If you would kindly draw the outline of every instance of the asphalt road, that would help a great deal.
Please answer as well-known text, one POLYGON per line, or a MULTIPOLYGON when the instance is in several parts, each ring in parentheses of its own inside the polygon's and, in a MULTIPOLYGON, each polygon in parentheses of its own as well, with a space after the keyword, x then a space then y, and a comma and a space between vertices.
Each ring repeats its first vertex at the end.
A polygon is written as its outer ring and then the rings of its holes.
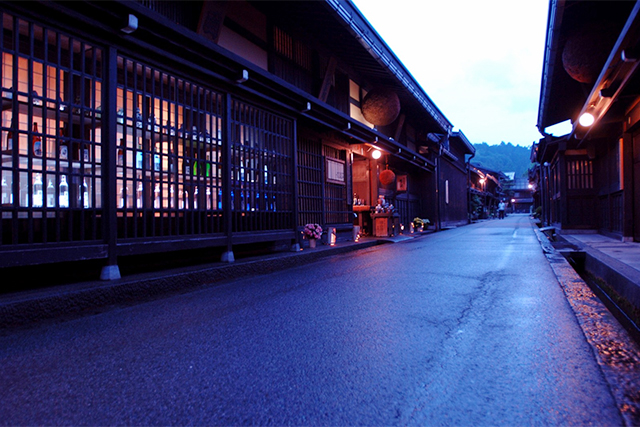
POLYGON ((0 334, 0 423, 6 425, 537 425, 623 425, 623 421, 597 362, 525 216, 510 216, 504 220, 495 220, 454 229, 405 242, 345 254, 282 272, 229 282, 201 290, 59 323, 50 323, 0 334))

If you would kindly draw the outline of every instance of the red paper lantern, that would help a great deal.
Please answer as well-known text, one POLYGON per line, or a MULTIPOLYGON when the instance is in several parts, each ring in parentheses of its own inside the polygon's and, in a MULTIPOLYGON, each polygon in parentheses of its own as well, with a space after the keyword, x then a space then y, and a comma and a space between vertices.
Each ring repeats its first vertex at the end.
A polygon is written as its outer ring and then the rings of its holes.
POLYGON ((380 183, 385 186, 390 185, 395 182, 395 176, 394 172, 388 169, 386 169, 381 172, 379 176, 380 183))

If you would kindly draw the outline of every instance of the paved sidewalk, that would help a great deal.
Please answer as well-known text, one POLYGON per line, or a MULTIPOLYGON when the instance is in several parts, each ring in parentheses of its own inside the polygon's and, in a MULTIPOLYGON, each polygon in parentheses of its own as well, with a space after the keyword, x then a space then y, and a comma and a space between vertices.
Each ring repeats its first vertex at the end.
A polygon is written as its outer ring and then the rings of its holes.
POLYGON ((640 276, 640 243, 636 242, 623 242, 617 239, 599 234, 584 234, 562 233, 561 237, 581 248, 588 248, 592 250, 597 251, 614 259, 638 271, 640 276))

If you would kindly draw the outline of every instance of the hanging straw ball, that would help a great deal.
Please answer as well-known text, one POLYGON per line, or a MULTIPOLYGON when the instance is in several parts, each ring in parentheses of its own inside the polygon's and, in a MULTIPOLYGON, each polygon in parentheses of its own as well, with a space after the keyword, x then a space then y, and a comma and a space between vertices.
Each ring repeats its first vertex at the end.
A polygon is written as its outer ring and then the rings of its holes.
POLYGON ((379 176, 380 183, 385 186, 390 185, 395 182, 395 176, 394 172, 388 169, 386 169, 381 172, 379 176))
POLYGON ((369 122, 377 126, 385 126, 391 124, 398 116, 400 112, 400 102, 397 94, 392 90, 381 88, 370 90, 363 99, 361 108, 364 118, 369 122))
POLYGON ((611 23, 605 22, 593 23, 576 28, 568 37, 562 52, 562 59, 563 67, 572 78, 578 82, 590 84, 596 81, 605 63, 616 40, 616 33, 615 28, 611 23))

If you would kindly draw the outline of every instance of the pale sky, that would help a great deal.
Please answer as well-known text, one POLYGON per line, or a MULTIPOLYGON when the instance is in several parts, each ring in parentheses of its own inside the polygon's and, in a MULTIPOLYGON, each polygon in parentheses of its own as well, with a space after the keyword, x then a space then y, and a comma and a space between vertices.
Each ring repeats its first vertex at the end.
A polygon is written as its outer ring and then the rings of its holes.
POLYGON ((548 0, 352 0, 355 4, 436 105, 454 126, 454 130, 461 130, 472 143, 499 144, 503 141, 528 147, 542 137, 536 127, 545 42, 548 0))

